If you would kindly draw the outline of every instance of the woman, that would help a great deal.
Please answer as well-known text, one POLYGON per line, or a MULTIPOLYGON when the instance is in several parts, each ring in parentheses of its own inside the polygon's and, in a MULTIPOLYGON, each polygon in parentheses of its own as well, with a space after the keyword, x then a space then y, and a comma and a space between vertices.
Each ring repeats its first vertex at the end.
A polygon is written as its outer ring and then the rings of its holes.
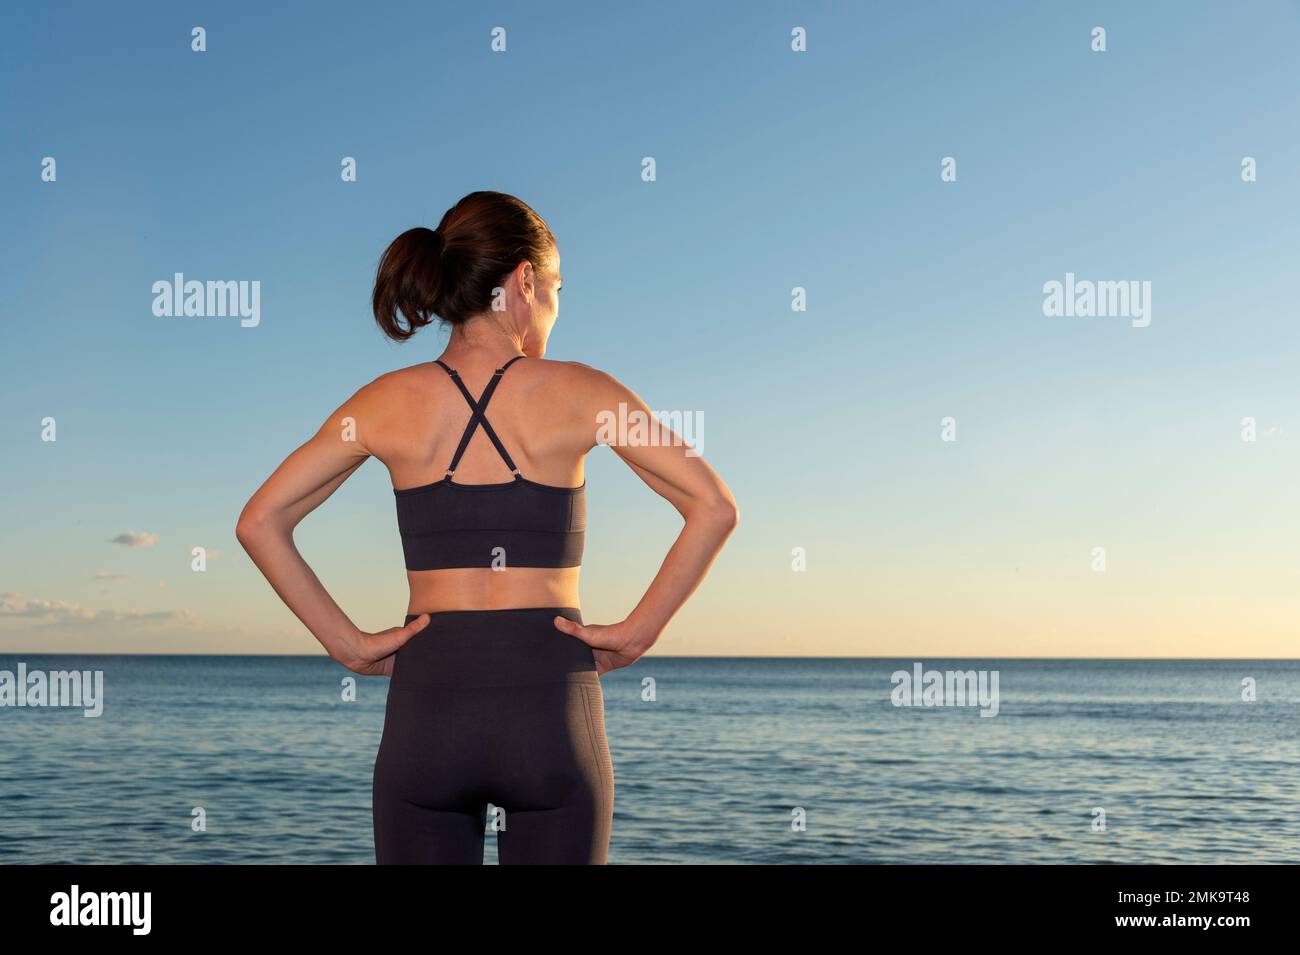
POLYGON ((441 358, 383 375, 358 391, 254 493, 239 519, 236 536, 281 598, 338 663, 357 673, 391 677, 384 728, 374 771, 373 806, 377 863, 482 863, 487 804, 492 803, 501 863, 604 863, 612 823, 614 778, 605 733, 600 675, 631 664, 649 649, 701 580, 739 519, 735 501, 716 473, 666 429, 633 443, 608 442, 599 423, 651 412, 637 396, 613 377, 582 364, 542 358, 557 315, 561 279, 555 238, 541 218, 518 198, 495 192, 474 192, 447 211, 437 229, 413 228, 396 238, 381 258, 373 298, 374 317, 387 336, 404 342, 436 316, 452 328, 441 358), (332 599, 294 547, 292 529, 372 455, 387 467, 393 482, 410 592, 406 625, 372 633, 361 632, 332 599), (681 513, 685 525, 643 598, 622 622, 584 625, 579 608, 579 575, 586 521, 584 459, 597 443, 609 443, 640 478, 681 513))

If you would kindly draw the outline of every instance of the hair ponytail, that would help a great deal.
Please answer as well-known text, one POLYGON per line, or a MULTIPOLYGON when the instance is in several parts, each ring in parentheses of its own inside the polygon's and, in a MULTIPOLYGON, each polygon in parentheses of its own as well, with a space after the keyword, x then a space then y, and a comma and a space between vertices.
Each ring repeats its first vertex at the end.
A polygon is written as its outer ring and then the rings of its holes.
POLYGON ((554 235, 539 216, 521 200, 500 192, 478 191, 464 197, 444 215, 437 231, 422 226, 407 230, 393 240, 380 258, 372 299, 375 320, 387 337, 403 343, 436 317, 451 325, 458 325, 491 308, 493 291, 520 262, 528 259, 536 269, 543 269, 555 243, 554 235))
POLYGON ((406 341, 420 328, 430 323, 436 313, 436 304, 443 273, 443 239, 440 233, 422 226, 407 230, 393 240, 382 256, 378 267, 372 301, 375 320, 387 336, 398 341, 406 341))

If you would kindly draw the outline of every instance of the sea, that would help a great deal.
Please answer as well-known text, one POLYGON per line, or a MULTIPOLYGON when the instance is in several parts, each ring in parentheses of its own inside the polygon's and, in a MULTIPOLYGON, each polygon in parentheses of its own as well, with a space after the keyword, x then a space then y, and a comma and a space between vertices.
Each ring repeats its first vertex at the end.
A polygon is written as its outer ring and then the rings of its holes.
MULTIPOLYGON (((782 659, 650 657, 603 677, 607 732, 617 781, 609 864, 961 864, 1300 863, 1300 661, 782 659)), ((101 671, 102 711, 94 717, 77 708, 0 706, 0 863, 374 864, 370 784, 384 717, 387 679, 355 676, 324 657, 84 655, 0 655, 0 671, 101 671)), ((496 863, 496 837, 487 832, 485 863, 496 863)))

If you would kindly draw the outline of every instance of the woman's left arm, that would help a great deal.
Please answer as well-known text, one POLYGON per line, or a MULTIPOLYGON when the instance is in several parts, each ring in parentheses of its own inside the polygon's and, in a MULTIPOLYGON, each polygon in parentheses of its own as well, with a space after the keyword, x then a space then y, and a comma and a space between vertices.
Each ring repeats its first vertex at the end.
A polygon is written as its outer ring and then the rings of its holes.
POLYGON ((237 539, 286 605, 318 640, 332 659, 356 673, 391 676, 393 653, 429 621, 425 614, 403 627, 396 627, 373 634, 359 630, 331 597, 294 545, 293 532, 297 524, 330 496, 371 454, 363 438, 367 430, 382 428, 382 378, 359 390, 324 423, 312 438, 288 456, 245 505, 236 525, 237 539))

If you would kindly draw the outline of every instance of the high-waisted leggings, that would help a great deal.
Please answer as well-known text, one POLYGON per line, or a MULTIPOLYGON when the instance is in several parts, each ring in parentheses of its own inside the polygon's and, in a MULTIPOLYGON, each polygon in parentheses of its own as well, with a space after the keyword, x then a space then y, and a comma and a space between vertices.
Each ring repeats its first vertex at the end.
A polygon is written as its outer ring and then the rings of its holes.
POLYGON ((577 608, 529 608, 504 610, 435 612, 426 626, 397 651, 389 687, 383 732, 373 774, 373 812, 376 859, 379 864, 482 864, 489 802, 501 864, 597 864, 606 862, 613 813, 614 777, 604 726, 603 693, 590 646, 554 628, 556 614, 582 623, 577 608))

